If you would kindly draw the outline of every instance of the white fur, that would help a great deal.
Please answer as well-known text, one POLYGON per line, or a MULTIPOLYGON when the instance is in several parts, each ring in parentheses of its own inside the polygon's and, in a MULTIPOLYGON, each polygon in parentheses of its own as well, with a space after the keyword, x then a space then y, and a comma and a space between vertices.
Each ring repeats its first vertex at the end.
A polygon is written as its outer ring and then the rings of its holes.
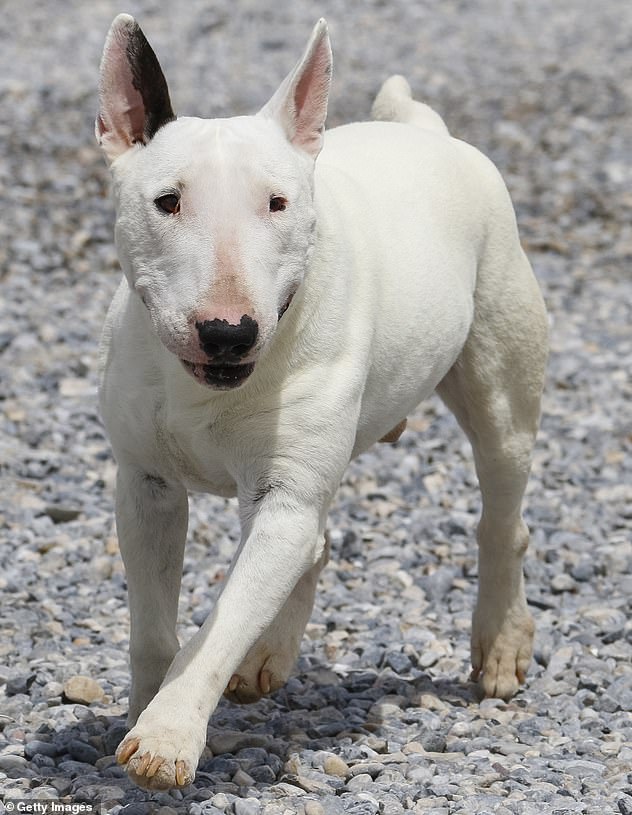
POLYGON ((132 683, 129 733, 118 751, 134 780, 147 787, 166 787, 190 781, 204 746, 207 722, 225 688, 232 699, 249 700, 281 685, 290 673, 312 605, 317 577, 326 559, 325 528, 328 507, 348 462, 393 428, 437 388, 472 441, 485 506, 479 531, 480 587, 472 638, 474 676, 482 675, 485 693, 507 698, 515 692, 530 660, 533 627, 524 596, 521 563, 529 535, 519 513, 537 426, 546 350, 546 323, 540 294, 520 245, 509 196, 494 166, 472 147, 451 137, 437 113, 412 100, 405 79, 391 78, 376 101, 375 116, 392 120, 347 125, 328 132, 319 158, 329 73, 329 46, 323 22, 316 27, 303 59, 260 115, 223 120, 180 119, 162 127, 148 143, 124 149, 108 134, 117 210, 116 240, 125 276, 108 315, 103 336, 102 411, 118 462, 117 523, 130 594, 132 683), (243 537, 217 605, 198 633, 178 651, 175 625, 187 515, 187 489, 238 496, 243 537), (185 370, 177 357, 204 364, 192 317, 238 322, 241 313, 251 314, 261 326, 257 345, 249 355, 255 370, 240 387, 222 392, 203 385, 185 370), (182 190, 183 211, 176 217, 159 212, 152 201, 174 185, 182 190), (267 213, 268 196, 279 193, 289 200, 285 213, 267 213), (279 321, 279 310, 295 290, 293 302, 279 321))

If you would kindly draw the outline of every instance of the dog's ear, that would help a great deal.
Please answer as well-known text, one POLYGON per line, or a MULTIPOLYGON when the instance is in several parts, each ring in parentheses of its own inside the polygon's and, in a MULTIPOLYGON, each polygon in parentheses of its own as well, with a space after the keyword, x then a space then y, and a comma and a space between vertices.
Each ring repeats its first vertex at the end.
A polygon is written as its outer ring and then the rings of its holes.
POLYGON ((259 113, 274 118, 281 124, 290 142, 307 153, 315 160, 322 147, 332 67, 332 56, 326 21, 321 18, 314 28, 304 54, 294 69, 286 78, 270 100, 259 113))
POLYGON ((125 14, 119 14, 113 22, 107 36, 100 68, 99 93, 99 109, 95 124, 95 135, 110 162, 137 143, 147 143, 160 127, 176 118, 172 109, 167 84, 155 54, 134 18, 125 14))

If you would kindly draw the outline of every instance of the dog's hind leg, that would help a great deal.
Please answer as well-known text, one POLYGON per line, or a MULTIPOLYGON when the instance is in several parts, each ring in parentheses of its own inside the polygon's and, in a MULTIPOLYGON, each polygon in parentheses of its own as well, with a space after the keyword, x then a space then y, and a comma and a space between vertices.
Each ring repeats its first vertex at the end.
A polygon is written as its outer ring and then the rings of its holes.
POLYGON ((472 629, 472 678, 481 676, 485 696, 508 699, 518 690, 531 659, 534 625, 527 607, 523 579, 522 563, 530 534, 522 518, 522 501, 530 469, 532 452, 539 421, 540 403, 547 352, 547 324, 542 298, 524 254, 517 247, 515 258, 508 268, 497 264, 482 265, 475 295, 475 313, 470 335, 459 358, 436 390, 455 415, 471 442, 482 495, 482 513, 477 534, 479 550, 479 588, 472 629))

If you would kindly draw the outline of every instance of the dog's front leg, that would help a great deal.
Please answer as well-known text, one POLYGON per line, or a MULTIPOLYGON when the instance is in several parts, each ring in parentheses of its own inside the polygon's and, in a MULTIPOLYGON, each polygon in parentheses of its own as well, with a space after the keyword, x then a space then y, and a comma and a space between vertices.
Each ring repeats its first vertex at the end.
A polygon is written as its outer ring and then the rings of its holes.
POLYGON ((312 612, 317 584, 320 573, 328 561, 330 547, 327 535, 325 535, 325 548, 317 563, 301 577, 273 622, 255 642, 231 679, 224 695, 232 701, 243 704, 255 702, 263 695, 273 692, 285 684, 298 656, 303 635, 312 612))
POLYGON ((184 550, 188 521, 188 502, 186 490, 178 485, 170 485, 135 468, 120 463, 117 478, 116 503, 117 528, 121 553, 125 564, 130 612, 130 657, 132 677, 128 721, 130 727, 156 694, 179 647, 176 632, 176 621, 184 550))
POLYGON ((301 501, 279 490, 273 490, 257 503, 242 509, 243 526, 242 541, 223 590, 212 613, 198 632, 177 654, 157 694, 119 747, 117 753, 119 763, 128 763, 128 773, 137 784, 150 788, 166 788, 186 785, 192 781, 200 755, 205 745, 207 722, 231 677, 256 641, 276 618, 301 578, 318 563, 324 552, 324 508, 318 506, 316 501, 301 501))

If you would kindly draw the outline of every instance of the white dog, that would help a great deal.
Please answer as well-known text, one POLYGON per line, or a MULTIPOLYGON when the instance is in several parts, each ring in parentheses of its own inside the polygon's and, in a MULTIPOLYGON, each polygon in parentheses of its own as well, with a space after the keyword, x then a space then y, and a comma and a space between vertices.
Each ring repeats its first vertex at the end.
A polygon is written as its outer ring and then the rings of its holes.
POLYGON ((258 115, 214 120, 175 117, 159 63, 134 19, 122 14, 113 21, 102 59, 97 137, 111 166, 117 210, 116 243, 125 277, 108 313, 102 344, 102 411, 118 462, 117 527, 129 585, 132 682, 128 733, 116 753, 135 781, 146 788, 165 788, 190 784, 205 743, 207 723, 222 694, 248 702, 283 685, 291 670, 311 611, 318 575, 328 557, 325 530, 328 507, 349 461, 380 439, 396 440, 410 412, 436 389, 454 413, 472 443, 484 503, 478 533, 480 586, 473 618, 472 666, 487 695, 507 698, 516 692, 530 661, 534 626, 525 601, 521 563, 529 537, 520 513, 537 427, 547 348, 546 318, 541 296, 520 244, 509 196, 496 168, 474 148, 451 137, 437 113, 413 99, 402 77, 388 79, 375 103, 372 122, 352 124, 324 133, 332 57, 325 21, 318 22, 301 60, 258 115), (187 490, 238 497, 243 536, 219 600, 199 632, 181 649, 176 636, 176 619, 187 518, 187 490))

